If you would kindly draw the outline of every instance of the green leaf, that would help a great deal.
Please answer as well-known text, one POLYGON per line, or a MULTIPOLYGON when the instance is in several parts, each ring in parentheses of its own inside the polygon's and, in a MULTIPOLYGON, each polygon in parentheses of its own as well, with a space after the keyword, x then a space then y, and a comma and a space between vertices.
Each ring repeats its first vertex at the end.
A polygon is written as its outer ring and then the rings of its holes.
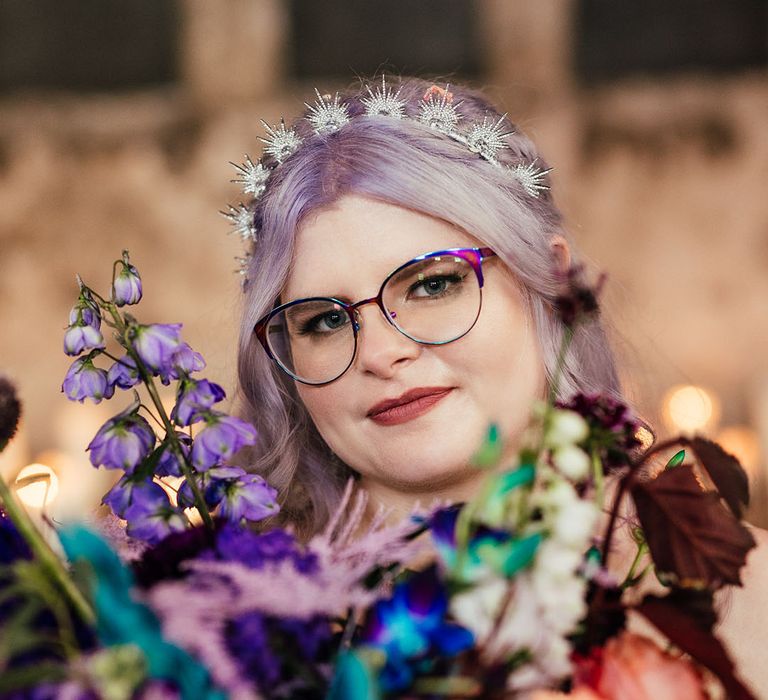
POLYGON ((669 460, 665 466, 665 469, 668 469, 676 467, 680 465, 684 462, 685 456, 685 450, 680 450, 669 460))

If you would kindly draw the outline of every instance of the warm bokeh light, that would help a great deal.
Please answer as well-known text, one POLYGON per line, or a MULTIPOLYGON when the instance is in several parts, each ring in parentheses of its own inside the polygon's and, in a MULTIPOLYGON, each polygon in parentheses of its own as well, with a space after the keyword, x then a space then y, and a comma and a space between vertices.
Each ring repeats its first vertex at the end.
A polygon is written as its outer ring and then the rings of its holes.
POLYGON ((710 430, 716 426, 720 416, 720 402, 716 395, 701 386, 689 385, 680 385, 671 388, 665 394, 662 401, 662 414, 669 429, 673 432, 678 432, 688 434, 710 430))
POLYGON ((16 496, 28 507, 42 509, 51 505, 55 500, 59 491, 58 478, 52 468, 43 464, 35 463, 23 467, 15 479, 16 496))
POLYGON ((740 462, 751 479, 755 479, 758 475, 761 465, 760 439, 756 431, 748 426, 734 425, 725 427, 718 432, 716 440, 726 451, 734 455, 740 462))

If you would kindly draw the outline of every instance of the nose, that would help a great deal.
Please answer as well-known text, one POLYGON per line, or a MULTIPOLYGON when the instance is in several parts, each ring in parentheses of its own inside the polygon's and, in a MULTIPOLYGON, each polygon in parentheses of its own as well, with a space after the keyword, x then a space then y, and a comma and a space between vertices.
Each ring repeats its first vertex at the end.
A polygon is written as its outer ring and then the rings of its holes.
POLYGON ((360 325, 355 366, 362 373, 370 373, 385 379, 392 378, 399 369, 418 358, 423 349, 422 345, 405 336, 386 320, 381 309, 375 304, 369 304, 366 309, 361 308, 355 309, 360 325))

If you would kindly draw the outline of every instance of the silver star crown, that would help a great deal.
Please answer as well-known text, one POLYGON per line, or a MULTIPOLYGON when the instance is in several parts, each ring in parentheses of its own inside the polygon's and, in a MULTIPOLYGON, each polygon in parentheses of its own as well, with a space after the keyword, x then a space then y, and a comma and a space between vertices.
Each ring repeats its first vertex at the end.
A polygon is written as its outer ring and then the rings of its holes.
POLYGON ((506 133, 501 126, 507 115, 506 113, 493 125, 485 115, 481 124, 473 124, 469 133, 466 138, 467 145, 470 150, 481 155, 484 159, 494 162, 497 160, 497 152, 500 150, 510 148, 504 141, 505 138, 515 133, 514 130, 506 133))
POLYGON ((440 92, 440 95, 436 100, 434 92, 430 92, 421 102, 419 120, 424 124, 439 131, 450 135, 454 132, 457 125, 461 118, 456 109, 456 105, 452 105, 452 99, 448 90, 449 86, 447 83, 445 90, 440 92))
POLYGON ((307 118, 312 125, 316 133, 331 133, 337 130, 349 122, 348 107, 344 104, 339 104, 339 95, 337 91, 332 102, 330 100, 330 95, 320 95, 319 91, 314 89, 318 99, 313 106, 305 102, 305 106, 309 109, 310 114, 307 118))
POLYGON ((231 182, 241 184, 244 193, 253 195, 257 199, 265 190, 266 186, 266 182, 271 172, 271 170, 263 166, 260 160, 255 164, 247 154, 245 156, 245 163, 241 165, 233 162, 229 162, 236 170, 238 174, 236 178, 231 180, 231 182))
POLYGON ((541 191, 549 190, 549 188, 544 179, 548 173, 552 171, 553 168, 541 169, 536 166, 536 160, 530 163, 518 164, 509 168, 522 186, 526 193, 535 198, 538 198, 541 191))
POLYGON ((302 142, 300 138, 294 129, 286 129, 285 123, 282 117, 280 125, 274 128, 261 119, 262 124, 269 134, 268 138, 259 137, 259 140, 266 144, 264 151, 275 158, 280 165, 294 152, 298 149, 302 142))
POLYGON ((240 236, 243 241, 256 241, 257 239, 253 218, 253 214, 246 205, 241 203, 236 206, 228 205, 228 211, 219 212, 230 221, 234 231, 240 236))
MULTIPOLYGON (((538 167, 536 161, 511 165, 501 163, 498 159, 500 151, 510 148, 504 140, 515 131, 505 132, 503 126, 506 113, 495 122, 486 115, 481 123, 473 123, 468 129, 459 131, 457 127, 463 116, 456 109, 462 102, 454 103, 447 83, 444 89, 433 84, 419 102, 420 112, 415 118, 408 117, 404 100, 400 99, 401 88, 394 92, 383 75, 381 85, 372 90, 370 86, 366 86, 369 97, 361 97, 360 102, 365 108, 365 116, 383 115, 399 119, 412 119, 450 137, 495 166, 504 169, 514 177, 528 196, 538 198, 542 191, 550 189, 545 178, 551 170, 538 167)), ((256 163, 246 154, 244 164, 231 163, 237 169, 237 178, 232 181, 241 184, 245 194, 254 202, 265 192, 268 179, 272 171, 300 147, 303 141, 294 128, 287 128, 282 117, 278 126, 273 127, 261 120, 268 136, 260 139, 265 145, 264 154, 272 156, 278 164, 265 167, 260 158, 256 163)), ((327 134, 338 130, 350 121, 348 104, 340 103, 339 93, 322 95, 315 89, 317 99, 314 105, 305 104, 309 111, 307 119, 316 134, 327 134)), ((256 241, 258 232, 255 227, 252 206, 240 203, 221 213, 230 220, 236 233, 245 241, 256 241)), ((243 257, 237 258, 243 278, 252 255, 248 253, 243 257)))
POLYGON ((405 117, 405 109, 406 105, 405 101, 398 99, 402 88, 398 89, 396 93, 392 94, 392 89, 386 86, 384 74, 382 77, 382 86, 373 92, 369 86, 365 86, 371 98, 361 98, 361 102, 366 106, 366 116, 370 116, 383 115, 400 119, 405 117))

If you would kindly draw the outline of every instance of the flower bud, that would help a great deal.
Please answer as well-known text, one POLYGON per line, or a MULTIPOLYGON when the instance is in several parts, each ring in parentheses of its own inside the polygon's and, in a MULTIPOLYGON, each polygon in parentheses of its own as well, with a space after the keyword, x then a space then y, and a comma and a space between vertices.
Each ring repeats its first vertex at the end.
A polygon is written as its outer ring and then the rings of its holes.
POLYGON ((567 478, 573 481, 582 481, 588 475, 590 466, 590 459, 586 452, 580 448, 573 445, 567 445, 557 449, 553 455, 552 460, 556 468, 567 478))
POLYGON ((105 346, 103 337, 99 329, 91 325, 84 324, 70 326, 65 333, 63 345, 65 354, 72 356, 77 356, 83 352, 98 349, 103 349, 105 346))
POLYGON ((102 399, 110 399, 114 392, 114 388, 108 381, 107 372, 94 366, 90 356, 78 358, 71 366, 65 376, 61 388, 69 400, 83 402, 86 398, 90 398, 96 403, 100 403, 102 399))
POLYGON ((122 267, 120 271, 115 277, 112 288, 112 300, 117 306, 132 305, 138 303, 142 297, 142 284, 138 271, 135 266, 131 265, 129 261, 127 251, 123 251, 123 259, 120 263, 122 267))
POLYGON ((551 424, 547 432, 546 439, 547 444, 552 447, 558 447, 576 444, 586 439, 589 433, 589 426, 585 419, 575 411, 558 409, 553 414, 551 424))

